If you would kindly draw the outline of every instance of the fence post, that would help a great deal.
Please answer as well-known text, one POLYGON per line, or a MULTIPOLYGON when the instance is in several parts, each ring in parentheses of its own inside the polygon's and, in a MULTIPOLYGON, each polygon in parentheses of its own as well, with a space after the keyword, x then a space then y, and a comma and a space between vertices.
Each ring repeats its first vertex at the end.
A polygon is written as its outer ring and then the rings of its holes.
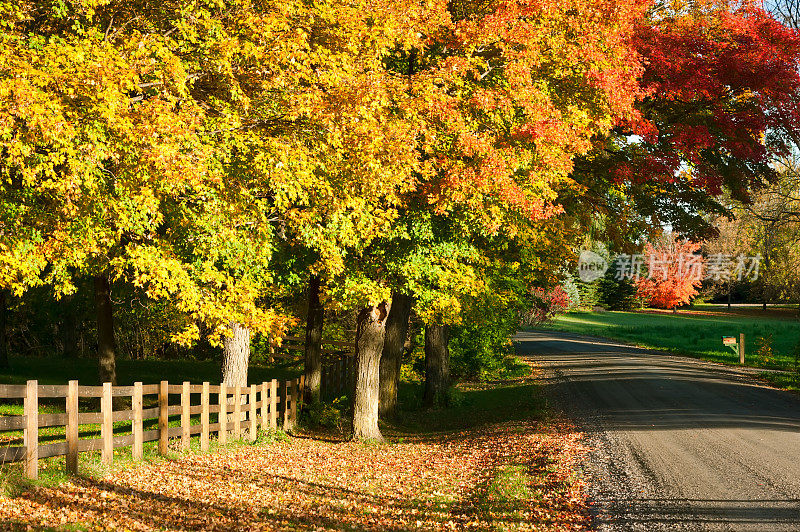
POLYGON ((301 409, 304 402, 305 379, 305 375, 300 375, 299 380, 299 385, 297 399, 298 397, 298 409, 301 409))
POLYGON ((350 382, 349 371, 348 358, 343 355, 341 359, 342 377, 342 385, 341 389, 340 394, 346 394, 349 387, 349 380, 350 382))
POLYGON ((302 378, 292 380, 292 391, 291 414, 291 423, 293 427, 297 421, 297 417, 298 405, 300 397, 300 392, 302 389, 302 378), (300 386, 297 384, 300 383, 300 386))
POLYGON ((209 424, 210 410, 209 405, 210 399, 209 382, 203 382, 202 385, 201 410, 201 423, 200 446, 201 451, 208 451, 209 445, 209 424))
POLYGON ((226 444, 227 440, 227 386, 223 381, 220 385, 219 402, 219 410, 218 419, 219 425, 218 440, 221 445, 226 444))
POLYGON ((133 425, 132 429, 134 440, 133 442, 132 455, 134 459, 139 460, 143 459, 143 387, 142 382, 135 382, 134 387, 132 400, 133 420, 133 425))
POLYGON ((101 461, 106 466, 111 466, 113 463, 113 419, 112 393, 112 385, 109 381, 102 384, 101 409, 101 415, 102 419, 101 432, 102 446, 101 461))
POLYGON ((744 366, 745 363, 745 333, 740 333, 738 346, 739 354, 739 363, 744 366))
POLYGON ((343 374, 344 374, 342 363, 343 361, 341 357, 337 355, 333 363, 333 369, 334 395, 342 395, 342 383, 344 380, 343 374))
POLYGON ((67 446, 66 465, 67 471, 73 474, 77 474, 78 456, 78 438, 79 434, 78 417, 78 380, 71 380, 68 384, 68 389, 66 401, 67 424, 65 429, 67 446))
POLYGON ((335 373, 333 363, 334 365, 334 358, 328 358, 328 364, 326 370, 327 378, 327 382, 328 383, 324 384, 327 398, 334 397, 336 392, 335 385, 335 373))
POLYGON ((322 398, 328 397, 328 391, 327 386, 329 377, 327 369, 328 369, 327 363, 327 359, 323 359, 321 366, 320 394, 322 398))
POLYGON ((250 418, 249 441, 256 441, 257 423, 257 414, 256 403, 257 387, 254 383, 250 387, 250 418))
POLYGON ((266 382, 262 382, 261 387, 261 420, 262 430, 266 432, 268 428, 268 420, 267 416, 268 410, 268 387, 266 382))
POLYGON ((290 403, 295 399, 291 397, 291 385, 292 381, 288 380, 284 382, 283 407, 283 417, 282 426, 284 431, 289 430, 292 426, 290 417, 291 413, 291 405, 290 403))
POLYGON ((184 381, 182 385, 181 402, 181 447, 183 451, 187 451, 190 447, 190 382, 184 381))
POLYGON ((233 416, 234 422, 234 437, 237 439, 241 439, 241 386, 236 384, 234 391, 234 412, 233 416))
POLYGON ((168 399, 169 394, 168 381, 161 381, 159 389, 159 438, 158 451, 160 455, 166 455, 168 451, 169 423, 169 414, 168 410, 169 406, 168 399))
POLYGON ((38 380, 27 380, 26 395, 24 401, 25 428, 24 433, 25 455, 25 476, 30 479, 38 479, 38 380))
POLYGON ((277 429, 277 413, 278 391, 278 384, 277 379, 273 379, 270 383, 270 428, 274 430, 277 429))
POLYGON ((347 394, 350 390, 350 360, 346 355, 342 355, 342 372, 344 375, 344 383, 342 387, 342 394, 347 394))

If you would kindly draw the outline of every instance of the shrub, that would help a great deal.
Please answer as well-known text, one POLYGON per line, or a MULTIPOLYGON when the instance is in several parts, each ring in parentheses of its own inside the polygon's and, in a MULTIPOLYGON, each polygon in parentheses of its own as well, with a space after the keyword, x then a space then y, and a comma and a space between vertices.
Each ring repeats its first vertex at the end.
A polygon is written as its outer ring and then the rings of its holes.
POLYGON ((329 403, 321 402, 311 405, 308 411, 308 420, 311 425, 322 426, 332 428, 341 429, 343 419, 342 410, 346 401, 346 397, 339 397, 329 403))
POLYGON ((772 347, 773 338, 771 334, 764 337, 758 337, 756 340, 759 365, 766 366, 772 365, 774 362, 774 353, 772 347))
POLYGON ((542 288, 534 288, 530 290, 528 300, 527 309, 521 313, 521 320, 524 325, 540 325, 549 321, 558 313, 566 310, 570 304, 570 299, 568 295, 562 287, 560 286, 548 291, 542 288))

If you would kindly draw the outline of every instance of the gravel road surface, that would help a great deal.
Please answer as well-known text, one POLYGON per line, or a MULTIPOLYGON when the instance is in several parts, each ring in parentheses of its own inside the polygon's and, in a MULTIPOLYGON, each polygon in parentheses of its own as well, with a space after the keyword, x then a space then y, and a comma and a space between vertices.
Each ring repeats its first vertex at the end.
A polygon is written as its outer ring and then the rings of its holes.
POLYGON ((590 481, 595 526, 600 530, 728 530, 761 531, 800 530, 800 396, 767 387, 739 369, 627 346, 603 339, 553 332, 520 332, 515 338, 518 354, 532 357, 543 370, 546 387, 555 404, 584 431, 593 449, 584 466, 590 481))

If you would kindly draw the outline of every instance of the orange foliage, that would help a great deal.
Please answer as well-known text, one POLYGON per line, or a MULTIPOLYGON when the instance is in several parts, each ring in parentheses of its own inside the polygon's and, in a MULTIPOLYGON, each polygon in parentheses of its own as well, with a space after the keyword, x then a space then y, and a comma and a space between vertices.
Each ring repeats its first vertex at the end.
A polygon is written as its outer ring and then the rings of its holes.
POLYGON ((645 300, 648 305, 656 308, 673 309, 682 304, 687 303, 699 292, 695 289, 701 285, 703 263, 702 256, 693 254, 700 249, 700 244, 686 240, 680 240, 678 236, 674 234, 659 243, 655 244, 648 243, 645 248, 645 258, 648 269, 648 277, 637 279, 637 295, 645 300))
POLYGON ((577 1, 558 2, 528 0, 499 2, 488 5, 471 2, 450 2, 449 7, 453 23, 431 38, 431 50, 447 49, 447 54, 428 53, 425 68, 413 71, 411 97, 417 102, 423 119, 420 147, 426 157, 429 180, 421 185, 421 192, 440 214, 465 205, 490 234, 515 224, 520 220, 546 220, 563 211, 557 202, 558 190, 569 185, 574 156, 588 152, 593 136, 607 132, 622 118, 632 116, 641 66, 629 43, 635 22, 643 13, 639 2, 577 1))

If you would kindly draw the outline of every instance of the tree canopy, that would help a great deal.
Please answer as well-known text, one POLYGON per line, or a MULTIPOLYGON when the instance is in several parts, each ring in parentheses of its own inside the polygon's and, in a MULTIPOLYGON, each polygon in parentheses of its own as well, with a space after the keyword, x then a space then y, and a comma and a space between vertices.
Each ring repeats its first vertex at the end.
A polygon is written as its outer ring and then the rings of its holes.
POLYGON ((74 293, 77 279, 94 276, 110 307, 109 281, 124 284, 181 316, 172 340, 188 345, 203 337, 216 344, 240 330, 251 330, 277 342, 300 317, 284 304, 305 280, 316 282, 316 305, 359 312, 365 347, 379 351, 392 293, 413 297, 415 314, 428 326, 452 325, 517 305, 557 284, 584 231, 598 231, 636 246, 642 235, 665 224, 690 237, 713 232, 708 216, 729 213, 722 193, 747 204, 757 189, 779 178, 774 158, 790 154, 800 122, 800 35, 752 2, 670 2, 550 0, 383 2, 373 0, 304 2, 101 0, 81 2, 0 1, 0 287, 19 296, 33 286, 48 286, 58 297, 74 293))

